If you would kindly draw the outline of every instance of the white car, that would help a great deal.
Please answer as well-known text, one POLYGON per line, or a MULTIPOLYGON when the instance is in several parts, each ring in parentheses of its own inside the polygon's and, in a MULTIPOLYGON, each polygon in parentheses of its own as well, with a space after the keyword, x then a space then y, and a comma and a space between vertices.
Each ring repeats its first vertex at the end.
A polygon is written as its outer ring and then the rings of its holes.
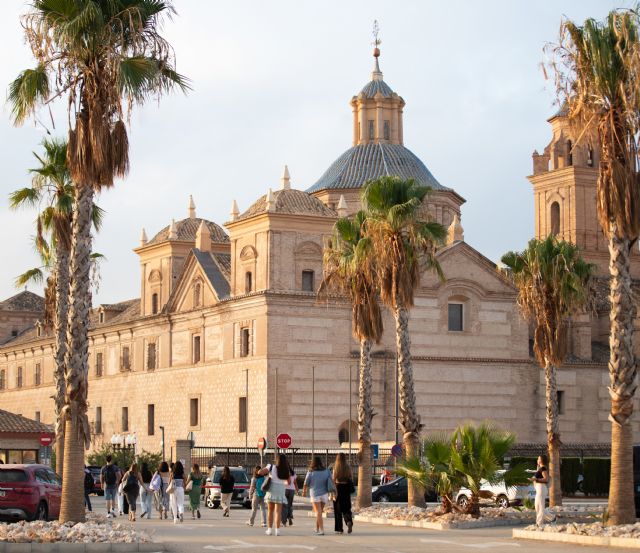
MULTIPOLYGON (((533 484, 514 486, 507 488, 504 482, 493 485, 485 481, 481 481, 481 491, 486 492, 492 496, 488 499, 481 498, 481 502, 486 501, 490 501, 502 508, 506 508, 513 505, 520 505, 526 497, 534 501, 535 497, 535 490, 533 484)), ((471 491, 463 486, 458 492, 456 496, 456 503, 462 507, 466 507, 471 497, 471 491)), ((505 470, 500 470, 497 474, 504 474, 505 470)))

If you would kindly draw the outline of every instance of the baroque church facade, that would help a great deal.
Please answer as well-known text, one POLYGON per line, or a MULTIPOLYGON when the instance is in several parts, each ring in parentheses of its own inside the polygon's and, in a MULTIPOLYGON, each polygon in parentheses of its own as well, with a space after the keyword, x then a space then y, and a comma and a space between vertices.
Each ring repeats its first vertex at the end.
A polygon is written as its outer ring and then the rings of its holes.
MULTIPOLYGON (((423 276, 410 320, 416 396, 425 432, 452 429, 465 420, 489 420, 516 433, 520 443, 545 443, 544 375, 532 357, 529 328, 517 309, 515 289, 492 262, 465 242, 461 221, 462 195, 440 184, 417 156, 403 145, 403 100, 383 78, 377 56, 370 80, 350 102, 353 113, 352 144, 307 191, 292 188, 286 167, 280 183, 241 213, 235 202, 224 227, 197 216, 192 198, 186 216, 148 238, 144 230, 136 252, 140 262, 140 297, 94 308, 89 331, 89 412, 95 448, 116 434, 135 434, 138 447, 157 452, 162 426, 166 444, 194 432, 198 445, 252 446, 264 435, 272 444, 278 432, 290 433, 295 447, 335 447, 357 435, 358 343, 351 337, 350 306, 341 300, 319 301, 316 292, 322 277, 322 249, 336 219, 359 210, 362 185, 384 174, 411 178, 432 188, 427 207, 432 217, 449 228, 447 243, 436 254, 446 277, 445 283, 428 273, 423 276)), ((551 117, 552 141, 541 154, 532 155, 536 238, 554 233, 581 246, 585 257, 598 265, 598 299, 595 313, 576 316, 572 322, 570 357, 558 373, 561 433, 565 444, 606 443, 610 440, 607 358, 608 310, 606 295, 607 245, 596 223, 595 202, 598 151, 575 145, 563 110, 551 117)), ((53 423, 53 337, 38 321, 41 315, 37 298, 18 295, 0 304, 0 408, 48 423, 53 423)), ((385 335, 373 351, 373 442, 396 442, 396 363, 394 327, 390 313, 385 313, 385 335)), ((633 277, 640 276, 638 254, 633 257, 633 277)))

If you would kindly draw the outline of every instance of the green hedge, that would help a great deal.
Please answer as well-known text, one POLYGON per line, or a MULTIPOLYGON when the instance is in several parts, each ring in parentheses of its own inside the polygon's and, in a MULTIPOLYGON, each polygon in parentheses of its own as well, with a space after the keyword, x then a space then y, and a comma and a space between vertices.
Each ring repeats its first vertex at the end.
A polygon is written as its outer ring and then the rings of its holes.
POLYGON ((561 458, 561 486, 564 494, 574 494, 578 489, 578 476, 584 472, 579 458, 561 458))
POLYGON ((608 495, 609 487, 611 464, 610 459, 594 458, 584 458, 584 475, 583 490, 586 495, 592 495, 603 496, 608 495))

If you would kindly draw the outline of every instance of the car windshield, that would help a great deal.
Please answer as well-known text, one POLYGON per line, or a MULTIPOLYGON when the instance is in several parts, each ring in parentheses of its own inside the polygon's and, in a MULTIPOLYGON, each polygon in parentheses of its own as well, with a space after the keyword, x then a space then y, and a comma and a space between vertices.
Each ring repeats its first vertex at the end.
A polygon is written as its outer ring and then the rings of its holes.
POLYGON ((27 482, 28 478, 26 472, 22 470, 14 469, 0 469, 0 482, 6 483, 11 482, 27 482))
MULTIPOLYGON (((236 484, 248 483, 249 481, 248 477, 245 471, 241 469, 231 469, 231 473, 233 477, 236 484)), ((216 469, 213 480, 213 483, 219 483, 222 473, 222 469, 216 469)))

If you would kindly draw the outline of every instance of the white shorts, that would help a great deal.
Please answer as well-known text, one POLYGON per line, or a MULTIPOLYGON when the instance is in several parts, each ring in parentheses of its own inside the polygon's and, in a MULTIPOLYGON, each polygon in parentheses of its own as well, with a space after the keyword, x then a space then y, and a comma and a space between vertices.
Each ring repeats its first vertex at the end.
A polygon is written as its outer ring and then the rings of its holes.
POLYGON ((314 496, 312 495, 310 499, 312 503, 328 503, 328 494, 323 494, 319 496, 314 496))

